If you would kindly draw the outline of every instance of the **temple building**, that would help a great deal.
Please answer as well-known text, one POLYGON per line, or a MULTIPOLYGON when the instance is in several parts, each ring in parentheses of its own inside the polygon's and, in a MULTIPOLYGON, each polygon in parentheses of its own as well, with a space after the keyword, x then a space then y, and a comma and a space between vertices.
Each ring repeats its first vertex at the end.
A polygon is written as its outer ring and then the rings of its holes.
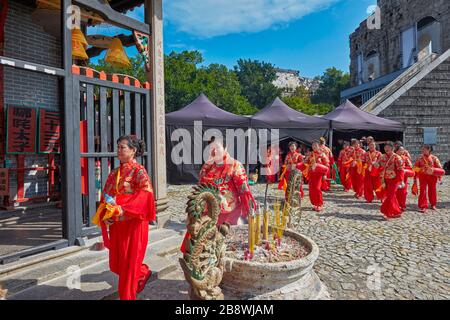
POLYGON ((162 0, 0 0, 0 264, 9 262, 44 251, 74 245, 82 245, 87 238, 99 234, 99 229, 91 223, 99 202, 102 187, 110 171, 118 165, 116 139, 122 135, 130 134, 146 141, 148 151, 137 160, 144 165, 152 178, 158 209, 158 223, 161 228, 168 219, 165 209, 167 205, 166 181, 163 28, 162 0), (107 73, 90 68, 93 59, 105 53, 104 61, 114 67, 127 67, 131 63, 124 48, 135 46, 145 64, 146 79, 136 79, 127 74, 107 73), (92 33, 96 26, 104 26, 114 34, 92 33), (142 10, 142 22, 132 17, 140 16, 129 13, 134 10, 142 10))
POLYGON ((350 62, 351 87, 341 93, 342 101, 348 99, 363 110, 371 113, 402 122, 405 126, 404 143, 414 157, 419 155, 423 143, 434 145, 435 153, 444 162, 450 160, 450 81, 450 2, 446 0, 423 1, 419 0, 402 1, 398 0, 378 0, 378 9, 350 35, 350 62))

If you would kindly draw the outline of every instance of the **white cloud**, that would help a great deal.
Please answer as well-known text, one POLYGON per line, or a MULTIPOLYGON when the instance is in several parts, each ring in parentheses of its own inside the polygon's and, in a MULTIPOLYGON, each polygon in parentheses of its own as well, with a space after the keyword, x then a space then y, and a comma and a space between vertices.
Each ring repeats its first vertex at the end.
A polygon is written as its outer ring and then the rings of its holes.
POLYGON ((234 33, 248 32, 250 33, 257 32, 288 23, 291 21, 296 20, 308 14, 321 10, 340 0, 232 0, 164 0, 165 8, 165 18, 171 23, 175 25, 178 30, 200 38, 207 38, 234 33))

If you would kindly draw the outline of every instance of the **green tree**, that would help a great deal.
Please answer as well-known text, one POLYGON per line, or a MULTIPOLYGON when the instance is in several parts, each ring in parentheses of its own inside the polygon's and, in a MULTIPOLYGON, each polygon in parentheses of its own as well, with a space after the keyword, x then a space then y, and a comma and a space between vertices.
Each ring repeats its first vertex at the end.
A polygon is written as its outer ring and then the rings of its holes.
POLYGON ((312 102, 318 104, 324 103, 326 104, 330 104, 336 108, 340 103, 340 95, 341 91, 346 89, 350 87, 350 75, 333 67, 327 69, 322 76, 316 78, 321 81, 318 89, 315 93, 312 98, 312 102))
POLYGON ((198 70, 195 85, 199 90, 207 95, 210 100, 220 108, 233 113, 245 115, 254 114, 257 110, 245 98, 241 96, 241 87, 236 74, 223 65, 217 64, 212 64, 198 70))
POLYGON ((178 110, 193 101, 201 91, 197 81, 196 81, 198 73, 198 65, 203 62, 202 54, 198 51, 184 51, 180 53, 173 52, 165 56, 165 96, 166 112, 170 112, 178 110))
POLYGON ((256 108, 261 109, 277 97, 281 95, 281 90, 277 88, 273 85, 273 81, 276 80, 276 73, 274 65, 265 62, 239 59, 234 69, 236 73, 242 89, 242 95, 256 108))
POLYGON ((333 107, 331 104, 322 103, 318 104, 314 104, 311 102, 310 93, 308 89, 303 86, 299 86, 294 92, 291 96, 283 98, 283 101, 292 108, 303 113, 310 115, 322 115, 327 113, 331 111, 333 107))

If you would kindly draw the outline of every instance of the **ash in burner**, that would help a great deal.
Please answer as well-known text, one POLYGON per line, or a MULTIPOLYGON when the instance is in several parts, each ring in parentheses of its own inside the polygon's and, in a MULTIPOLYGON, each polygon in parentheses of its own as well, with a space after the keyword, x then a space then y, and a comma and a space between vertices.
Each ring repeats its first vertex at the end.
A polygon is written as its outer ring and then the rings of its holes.
POLYGON ((260 263, 267 263, 286 262, 303 258, 309 254, 309 249, 295 239, 288 236, 284 236, 278 241, 273 240, 272 234, 269 238, 269 241, 261 241, 261 245, 255 245, 254 254, 251 260, 248 259, 248 228, 239 228, 237 229, 233 229, 227 236, 225 241, 227 249, 226 250, 226 257, 237 260, 247 260, 260 263))

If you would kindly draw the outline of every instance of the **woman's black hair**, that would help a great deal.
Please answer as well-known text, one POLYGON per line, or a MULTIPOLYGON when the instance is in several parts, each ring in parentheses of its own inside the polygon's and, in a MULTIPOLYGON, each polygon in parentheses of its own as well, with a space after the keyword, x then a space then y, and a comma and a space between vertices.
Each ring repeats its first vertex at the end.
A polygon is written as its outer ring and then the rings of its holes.
POLYGON ((394 146, 394 142, 390 141, 387 141, 385 144, 385 146, 390 146, 393 150, 394 146))
POLYGON ((293 141, 290 141, 288 145, 289 148, 291 145, 295 145, 297 149, 298 147, 298 146, 297 142, 293 141))
POLYGON ((145 153, 146 149, 146 145, 145 141, 139 139, 134 135, 123 135, 117 140, 117 144, 118 144, 122 141, 127 141, 128 147, 136 149, 135 157, 139 157, 141 156, 145 153))
POLYGON ((427 148, 425 149, 429 150, 429 152, 433 152, 433 146, 431 145, 426 144, 422 146, 424 147, 422 148, 427 148))

